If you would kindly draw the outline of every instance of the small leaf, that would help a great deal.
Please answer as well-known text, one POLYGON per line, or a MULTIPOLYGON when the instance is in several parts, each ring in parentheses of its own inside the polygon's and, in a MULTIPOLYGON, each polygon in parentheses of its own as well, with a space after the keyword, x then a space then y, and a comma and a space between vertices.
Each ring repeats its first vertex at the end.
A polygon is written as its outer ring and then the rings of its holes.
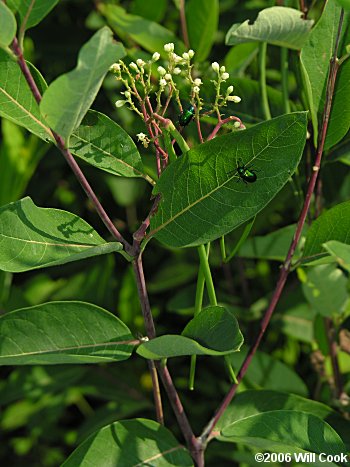
POLYGON ((339 265, 345 269, 350 272, 350 245, 345 244, 337 241, 330 241, 323 244, 323 245, 326 250, 331 255, 335 258, 339 265))
POLYGON ((160 25, 139 16, 127 14, 125 10, 121 7, 116 5, 99 3, 98 8, 102 15, 106 17, 109 25, 118 33, 126 33, 138 44, 151 53, 158 51, 163 58, 167 57, 167 54, 164 50, 164 44, 171 42, 175 44, 175 52, 179 54, 185 51, 184 44, 169 30, 160 25))
POLYGON ((348 281, 347 279, 340 269, 334 264, 328 264, 326 265, 321 265, 308 268, 306 272, 307 276, 306 282, 302 284, 304 294, 310 305, 319 313, 323 316, 330 317, 334 314, 339 314, 343 311, 348 299, 347 285, 348 281))
POLYGON ((0 47, 5 48, 11 44, 15 36, 16 32, 16 20, 11 10, 2 2, 0 2, 0 47))
POLYGON ((349 232, 350 230, 350 200, 337 205, 324 213, 313 222, 307 233, 303 255, 303 259, 314 259, 321 258, 327 255, 327 253, 322 245, 331 240, 336 240, 346 244, 350 244, 349 232))
POLYGON ((301 11, 286 7, 276 6, 262 10, 259 14, 257 18, 252 24, 248 19, 244 23, 232 25, 226 36, 226 45, 234 45, 246 42, 252 42, 257 41, 294 49, 299 49, 303 46, 314 21, 303 19, 301 11))
POLYGON ((7 3, 10 8, 19 15, 21 28, 26 30, 38 24, 44 17, 48 15, 51 10, 55 7, 59 0, 7 0, 7 3))
MULTIPOLYGON (((298 374, 294 372, 292 368, 270 355, 260 351, 258 351, 255 355, 250 364, 245 377, 245 383, 250 387, 266 389, 273 389, 282 391, 286 391, 303 396, 308 396, 308 391, 307 386, 298 374)), ((241 352, 233 354, 228 357, 235 369, 240 368, 247 354, 248 350, 245 346, 241 351, 241 352)))
POLYGON ((189 355, 208 355, 215 356, 226 355, 239 350, 243 342, 243 337, 239 328, 236 318, 222 306, 212 306, 204 309, 188 323, 181 335, 167 335, 161 336, 144 343, 137 349, 137 353, 145 358, 152 359, 157 359, 189 355))
MULTIPOLYGON (((350 440, 349 429, 350 423, 331 408, 319 402, 288 393, 269 390, 250 390, 239 393, 235 396, 234 403, 230 404, 218 422, 217 429, 221 430, 235 422, 246 419, 251 416, 267 412, 283 410, 294 411, 297 413, 307 413, 325 421, 340 435, 344 443, 349 444, 350 440)), ((230 438, 225 438, 225 441, 230 441, 230 438)), ((219 435, 218 440, 224 439, 219 435)))
POLYGON ((270 451, 279 452, 312 452, 319 453, 324 452, 328 454, 341 454, 347 451, 341 439, 334 429, 325 422, 311 414, 290 410, 273 410, 244 418, 229 425, 222 430, 222 435, 234 442, 243 443, 247 445, 270 451))
POLYGON ((141 177, 149 179, 144 173, 141 157, 133 141, 130 137, 123 129, 104 114, 90 110, 84 118, 81 124, 73 134, 70 141, 70 149, 72 153, 90 164, 110 173, 126 177, 141 177))
POLYGON ((19 201, 6 205, 0 209, 0 269, 11 272, 20 272, 50 266, 58 265, 98 255, 122 250, 122 245, 117 242, 106 243, 89 224, 74 214, 56 209, 38 208, 28 196, 19 201))
POLYGON ((73 131, 79 126, 97 94, 102 83, 103 79, 111 64, 119 59, 125 54, 123 46, 113 42, 112 33, 109 28, 105 27, 96 33, 82 48, 79 53, 77 66, 74 70, 59 77, 53 81, 45 92, 40 105, 41 112, 52 129, 58 133, 67 142, 73 131))
POLYGON ((156 214, 152 217, 149 237, 154 236, 164 244, 174 247, 193 246, 209 242, 233 230, 254 216, 268 204, 285 184, 295 170, 300 159, 305 142, 306 130, 306 114, 302 112, 282 116, 257 125, 250 129, 221 136, 198 146, 176 160, 164 171, 153 192, 154 195, 161 193, 162 197, 156 214), (257 181, 248 185, 242 182, 237 175, 238 164, 250 165, 257 174, 257 181))
MULTIPOLYGON (((296 229, 296 225, 290 225, 264 236, 257 236, 247 239, 236 255, 243 257, 264 259, 280 261, 284 261, 285 259, 296 229)), ((295 259, 300 256, 300 245, 293 257, 295 259)), ((303 233, 306 234, 306 228, 303 233)))
POLYGON ((201 0, 190 0, 186 2, 186 15, 187 25, 190 47, 195 50, 196 55, 195 57, 196 61, 201 62, 207 59, 215 39, 215 36, 217 31, 219 15, 219 4, 218 0, 207 0, 204 2, 201 0))
MULTIPOLYGON (((25 128, 45 141, 52 140, 53 138, 49 128, 42 117, 40 113, 39 107, 16 61, 0 49, 0 115, 25 128)), ((46 84, 39 72, 30 64, 31 72, 40 91, 46 90, 46 84)))
POLYGON ((170 431, 154 421, 140 418, 112 423, 93 434, 78 447, 62 465, 62 467, 87 467, 92 466, 115 467, 147 466, 162 467, 192 467, 193 463, 189 454, 185 447, 178 443, 170 431))
MULTIPOLYGON (((308 95, 309 106, 314 130, 314 144, 317 145, 318 126, 318 122, 323 109, 325 93, 330 61, 334 48, 339 23, 341 7, 336 4, 335 0, 327 0, 321 17, 311 32, 301 51, 300 57, 301 63, 301 68, 304 76, 306 88, 308 95)), ((342 92, 343 97, 344 99, 344 92, 342 92)), ((334 124, 339 125, 336 121, 334 124)))
POLYGON ((10 312, 0 317, 0 365, 54 364, 77 363, 114 362, 127 359, 131 355, 135 342, 127 326, 115 316, 103 309, 88 303, 63 301, 65 302, 53 302, 10 312))

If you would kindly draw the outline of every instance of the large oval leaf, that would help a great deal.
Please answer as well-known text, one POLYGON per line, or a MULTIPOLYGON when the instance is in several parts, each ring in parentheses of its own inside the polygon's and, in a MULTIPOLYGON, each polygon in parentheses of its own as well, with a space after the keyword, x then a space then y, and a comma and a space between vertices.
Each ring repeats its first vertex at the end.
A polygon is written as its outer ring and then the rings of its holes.
POLYGON ((77 67, 72 71, 62 75, 52 82, 44 94, 40 106, 42 114, 52 129, 56 131, 67 142, 71 134, 80 124, 82 120, 95 98, 102 83, 104 77, 112 63, 123 57, 125 53, 122 45, 113 42, 112 33, 108 27, 104 27, 96 33, 82 48, 79 53, 77 67))
POLYGON ((341 439, 334 429, 325 422, 317 417, 308 413, 300 412, 293 410, 273 410, 244 418, 229 425, 222 430, 222 435, 234 442, 238 442, 270 451, 279 452, 308 452, 334 454, 346 454, 346 449, 341 439))
POLYGON ((110 173, 126 177, 142 177, 150 181, 150 179, 143 171, 143 164, 139 153, 133 141, 127 133, 118 125, 104 114, 90 110, 87 114, 78 128, 71 137, 70 144, 70 149, 72 153, 90 164, 110 173))
POLYGON ((109 362, 124 360, 130 357, 135 341, 127 326, 114 315, 99 307, 88 303, 64 301, 65 302, 54 302, 22 309, 7 313, 0 318, 0 365, 52 364, 109 362))
POLYGON ((238 323, 234 315, 221 306, 212 306, 204 309, 190 321, 183 331, 181 335, 167 335, 161 336, 144 343, 137 349, 137 353, 145 358, 152 359, 157 359, 175 357, 189 355, 203 355, 220 356, 239 351, 243 341, 243 336, 239 328, 238 323))
POLYGON ((240 43, 256 41, 267 42, 271 44, 294 49, 300 49, 305 41, 314 21, 303 19, 301 11, 291 8, 278 6, 274 6, 263 10, 259 13, 257 19, 252 23, 248 20, 241 24, 233 24, 226 36, 226 45, 235 45, 240 43))
POLYGON ((48 15, 58 2, 58 0, 24 0, 7 0, 7 4, 13 11, 17 13, 20 21, 21 29, 26 30, 38 24, 44 17, 48 15))
MULTIPOLYGON (((227 408, 215 428, 221 431, 226 427, 237 421, 265 412, 281 410, 286 410, 306 413, 311 414, 325 421, 335 429, 347 445, 350 443, 350 423, 331 408, 319 402, 311 400, 292 394, 269 390, 247 390, 236 395, 233 402, 227 408)), ((229 438, 225 438, 220 435, 218 439, 230 440, 229 438)))
POLYGON ((327 255, 327 253, 323 246, 323 244, 331 240, 336 240, 350 245, 349 230, 350 232, 350 200, 337 205, 328 211, 322 214, 319 218, 314 221, 307 234, 303 254, 304 259, 308 259, 309 260, 321 258, 327 255))
MULTIPOLYGON (((47 141, 53 138, 49 128, 42 117, 37 103, 16 61, 2 50, 0 50, 0 116, 8 119, 19 125, 24 127, 29 131, 47 141)), ((46 88, 46 84, 38 71, 32 66, 30 66, 31 72, 41 93, 46 88)))
POLYGON ((306 112, 298 112, 279 117, 257 125, 250 129, 225 135, 198 146, 172 163, 163 173, 153 192, 155 194, 161 193, 161 199, 157 213, 151 218, 151 230, 148 237, 154 236, 163 243, 175 247, 193 246, 209 242, 231 231, 254 216, 268 204, 285 184, 298 165, 305 142, 306 132, 306 112), (242 182, 237 175, 237 164, 251 165, 257 174, 257 181, 248 185, 242 182))
POLYGON ((122 250, 122 245, 117 242, 106 243, 90 225, 76 215, 61 210, 45 208, 38 208, 28 196, 16 202, 8 204, 0 209, 0 270, 12 272, 20 272, 44 267, 57 265, 93 256, 122 250))
POLYGON ((0 47, 6 48, 11 43, 15 36, 16 32, 16 21, 14 16, 10 9, 2 2, 0 2, 0 47))
POLYGON ((181 467, 189 467, 193 466, 191 458, 185 447, 178 443, 170 431, 154 421, 145 419, 135 419, 116 422, 103 428, 92 435, 78 447, 62 465, 62 467, 89 467, 93 466, 114 467, 135 467, 139 466, 166 467, 174 466, 181 467))

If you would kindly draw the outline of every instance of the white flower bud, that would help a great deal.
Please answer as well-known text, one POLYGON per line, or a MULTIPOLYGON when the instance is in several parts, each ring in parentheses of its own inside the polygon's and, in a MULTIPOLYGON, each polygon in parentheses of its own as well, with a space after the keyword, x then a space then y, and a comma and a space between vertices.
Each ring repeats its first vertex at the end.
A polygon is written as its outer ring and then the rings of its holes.
POLYGON ((241 127, 241 123, 237 121, 233 123, 235 124, 234 125, 233 124, 234 128, 240 128, 241 127))
POLYGON ((186 52, 185 51, 182 55, 183 59, 188 60, 190 59, 190 57, 188 53, 186 52))
POLYGON ((193 92, 197 94, 200 92, 200 88, 198 86, 194 86, 193 88, 193 92))
POLYGON ((141 68, 145 65, 145 62, 141 59, 137 59, 136 61, 137 65, 141 68))
POLYGON ((183 62, 183 58, 180 56, 174 53, 173 55, 173 59, 175 63, 179 63, 183 62))
POLYGON ((130 91, 126 91, 125 90, 124 95, 127 99, 130 99, 131 95, 130 91))
POLYGON ((123 100, 119 100, 115 102, 115 106, 118 108, 119 108, 125 105, 126 102, 127 104, 127 101, 123 100))
POLYGON ((211 65, 213 70, 216 72, 219 72, 220 68, 218 63, 217 62, 213 62, 211 65))
POLYGON ((132 62, 129 64, 129 66, 130 68, 136 71, 139 71, 137 66, 136 63, 132 62))
POLYGON ((155 52, 152 56, 152 61, 154 61, 154 62, 159 60, 160 56, 161 55, 157 52, 155 52))
POLYGON ((196 78, 194 81, 194 83, 196 86, 200 86, 202 84, 202 80, 200 78, 196 78))
POLYGON ((168 43, 164 45, 164 49, 166 53, 167 52, 169 53, 174 51, 174 43, 168 43))
POLYGON ((166 73, 164 76, 164 79, 168 81, 172 80, 172 75, 170 73, 166 73))
POLYGON ((119 64, 117 63, 115 63, 111 65, 109 69, 112 72, 116 72, 114 73, 120 72, 120 68, 121 69, 119 64))
POLYGON ((237 103, 241 102, 241 98, 239 96, 233 95, 235 96, 228 96, 227 99, 229 101, 233 101, 231 102, 237 103))
POLYGON ((162 77, 159 81, 159 85, 162 87, 165 87, 167 85, 167 81, 163 78, 162 77))
POLYGON ((160 65, 157 69, 158 73, 162 76, 163 76, 167 73, 165 69, 161 66, 160 65))
POLYGON ((181 73, 181 69, 179 67, 175 67, 173 71, 174 74, 177 75, 181 73))
POLYGON ((228 87, 226 91, 227 96, 228 95, 232 93, 234 89, 234 88, 232 85, 228 87))
POLYGON ((220 68, 220 72, 223 73, 227 70, 226 69, 225 66, 221 66, 220 68))
POLYGON ((226 80, 228 79, 230 75, 228 74, 230 73, 225 72, 223 74, 222 72, 221 79, 225 81, 226 80))
POLYGON ((188 52, 189 57, 192 58, 193 58, 193 57, 195 53, 191 48, 188 52))

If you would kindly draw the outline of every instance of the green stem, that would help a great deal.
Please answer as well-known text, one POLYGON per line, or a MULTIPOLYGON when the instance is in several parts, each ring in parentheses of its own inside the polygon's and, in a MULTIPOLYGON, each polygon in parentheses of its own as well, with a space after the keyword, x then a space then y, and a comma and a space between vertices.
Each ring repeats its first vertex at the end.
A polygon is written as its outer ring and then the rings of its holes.
POLYGON ((198 250, 200 260, 201 268, 203 271, 205 279, 208 294, 210 303, 210 305, 215 306, 217 305, 217 302, 215 290, 210 269, 207 255, 206 250, 204 245, 199 245, 198 250))
POLYGON ((234 248, 230 254, 225 260, 225 263, 228 263, 235 255, 245 241, 249 234, 255 221, 255 215, 254 218, 246 225, 242 234, 239 240, 234 248))
POLYGON ((238 384, 238 381, 234 370, 231 363, 229 356, 226 355, 224 358, 225 362, 229 375, 232 384, 238 384))
POLYGON ((282 87, 282 92, 283 98, 284 112, 286 113, 290 113, 291 109, 290 108, 289 96, 288 87, 288 50, 286 47, 282 47, 281 50, 281 65, 282 87))
POLYGON ((173 145, 172 146, 170 135, 168 131, 164 129, 163 133, 165 148, 169 158, 169 161, 172 162, 177 159, 176 153, 175 153, 173 145))
POLYGON ((220 239, 220 248, 222 259, 222 260, 225 264, 226 260, 226 255, 225 240, 225 236, 223 235, 220 239))
POLYGON ((262 42, 259 47, 259 63, 260 83, 261 101, 263 113, 266 120, 271 119, 271 114, 268 100, 266 84, 266 58, 267 44, 266 42, 262 42))

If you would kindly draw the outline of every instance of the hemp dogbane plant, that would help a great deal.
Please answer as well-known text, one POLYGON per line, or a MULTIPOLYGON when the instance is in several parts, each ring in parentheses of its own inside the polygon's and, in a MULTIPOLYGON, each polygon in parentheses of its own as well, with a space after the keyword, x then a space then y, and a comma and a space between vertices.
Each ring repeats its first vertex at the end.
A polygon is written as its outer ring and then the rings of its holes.
MULTIPOLYGON (((141 15, 130 14, 120 6, 101 0, 87 23, 108 22, 82 46, 74 69, 59 76, 48 85, 36 67, 24 58, 27 31, 41 22, 57 3, 44 0, 0 2, 0 114, 3 118, 0 183, 0 362, 9 378, 0 384, 0 403, 9 404, 2 428, 12 430, 15 408, 19 398, 27 399, 30 414, 35 397, 42 397, 39 407, 73 403, 87 420, 82 429, 73 436, 58 434, 66 443, 55 460, 35 458, 39 436, 56 433, 50 417, 40 417, 46 429, 35 426, 28 451, 37 466, 59 464, 65 467, 118 465, 195 466, 249 463, 258 450, 271 452, 272 462, 297 461, 293 453, 331 456, 334 463, 343 462, 350 445, 347 390, 350 380, 339 364, 338 345, 348 354, 347 336, 350 208, 347 200, 336 205, 318 181, 323 154, 348 164, 350 115, 349 16, 334 0, 327 1, 322 12, 282 7, 265 8, 254 20, 232 25, 227 33, 224 65, 209 56, 217 31, 219 1, 181 0, 168 7, 180 19, 182 39, 149 17, 161 18, 161 1, 149 0, 146 12, 139 1, 132 2, 141 15), (106 229, 88 213, 97 230, 74 212, 72 201, 67 210, 37 206, 34 202, 51 203, 28 184, 42 155, 50 148, 50 156, 41 161, 50 165, 60 151, 106 229), (310 362, 320 401, 308 399, 308 389, 301 377, 285 364, 310 349, 316 350, 310 362), (113 119, 91 108, 109 70, 115 78, 105 91, 114 95, 113 119), (285 362, 257 350, 278 304, 280 321, 274 320, 268 347, 274 351, 281 336, 289 343, 276 352, 285 362), (297 290, 295 307, 280 301, 290 271, 298 269, 290 287, 297 290), (135 202, 123 202, 136 179, 142 184, 145 195, 138 213, 135 202), (266 85, 266 68, 279 74, 282 86, 274 90, 266 85), (274 45, 273 54, 280 52, 280 70, 266 60, 268 43, 274 45), (126 205, 127 221, 112 220, 124 212, 112 198, 126 205), (259 262, 244 274, 243 257, 259 262), (99 170, 91 185, 82 171, 99 170), (106 402, 101 411, 94 409, 93 396, 106 402), (75 263, 85 267, 75 276, 67 278, 75 263), (144 392, 147 387, 152 390, 154 410, 144 392), (133 129, 130 136, 115 120, 133 129), (280 261, 280 267, 275 271, 268 261, 280 261), (116 43, 109 25, 123 41, 116 43), (142 326, 136 311, 138 303, 142 313, 142 326), (35 269, 45 269, 45 273, 33 277, 35 269), (244 377, 243 391, 234 396, 244 377), (264 268, 273 271, 262 280, 264 268), (201 406, 197 394, 206 399, 201 406), (164 291, 172 295, 163 300, 164 291), (219 451, 214 445, 223 441, 219 451)), ((13 440, 17 455, 25 450, 16 433, 13 440)), ((0 448, 4 465, 10 462, 0 448)))

